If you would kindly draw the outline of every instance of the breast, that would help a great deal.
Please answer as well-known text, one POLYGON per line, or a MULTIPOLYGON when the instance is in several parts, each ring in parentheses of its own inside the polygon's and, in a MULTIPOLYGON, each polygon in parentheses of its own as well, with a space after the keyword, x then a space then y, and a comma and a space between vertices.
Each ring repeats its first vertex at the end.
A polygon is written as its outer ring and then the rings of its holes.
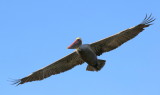
POLYGON ((91 65, 93 65, 97 64, 97 57, 93 50, 91 48, 89 44, 83 44, 85 45, 81 45, 77 51, 81 58, 86 62, 91 65))

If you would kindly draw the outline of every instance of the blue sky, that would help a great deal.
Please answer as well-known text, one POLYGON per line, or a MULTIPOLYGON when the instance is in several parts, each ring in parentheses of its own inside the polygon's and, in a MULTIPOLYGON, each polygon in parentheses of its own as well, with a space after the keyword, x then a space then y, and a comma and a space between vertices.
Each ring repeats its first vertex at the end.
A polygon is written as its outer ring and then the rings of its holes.
POLYGON ((158 0, 119 0, 68 0, 0 0, 0 45, 1 43, 0 52, 0 64, 1 80, 0 84, 1 94, 6 95, 48 95, 52 94, 57 95, 160 95, 160 57, 159 59, 160 53, 160 36, 160 24, 159 20, 160 16, 159 8, 160 1, 158 0), (17 87, 10 82, 13 79, 18 79, 24 77, 74 51, 65 49, 74 41, 76 37, 81 37, 84 43, 91 43, 114 34, 138 24, 144 19, 146 13, 152 13, 156 20, 153 25, 149 27, 134 39, 124 44, 116 50, 106 53, 99 57, 101 59, 106 59, 107 62, 104 68, 99 72, 89 72, 85 71, 87 64, 84 64, 64 73, 50 77, 42 81, 38 81, 24 84, 17 87))

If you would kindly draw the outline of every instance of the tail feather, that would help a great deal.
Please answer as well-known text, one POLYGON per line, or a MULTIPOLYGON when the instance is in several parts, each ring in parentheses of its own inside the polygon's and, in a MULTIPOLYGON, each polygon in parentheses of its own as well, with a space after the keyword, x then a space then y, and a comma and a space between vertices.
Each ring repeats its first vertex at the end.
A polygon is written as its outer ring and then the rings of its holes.
POLYGON ((102 69, 105 64, 105 62, 107 61, 98 59, 98 64, 95 66, 88 65, 86 69, 88 71, 98 71, 102 69))
POLYGON ((101 70, 105 64, 105 62, 107 61, 103 60, 98 59, 98 67, 97 65, 98 70, 101 70))
POLYGON ((98 70, 94 67, 90 65, 88 65, 86 69, 88 71, 96 71, 98 70))

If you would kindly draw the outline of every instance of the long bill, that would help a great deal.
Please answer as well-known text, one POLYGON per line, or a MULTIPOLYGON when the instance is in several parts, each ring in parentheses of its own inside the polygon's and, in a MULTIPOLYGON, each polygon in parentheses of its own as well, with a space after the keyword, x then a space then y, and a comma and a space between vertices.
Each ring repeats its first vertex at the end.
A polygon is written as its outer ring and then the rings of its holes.
POLYGON ((76 39, 71 45, 66 48, 70 49, 77 49, 82 43, 82 42, 80 38, 76 38, 76 39))

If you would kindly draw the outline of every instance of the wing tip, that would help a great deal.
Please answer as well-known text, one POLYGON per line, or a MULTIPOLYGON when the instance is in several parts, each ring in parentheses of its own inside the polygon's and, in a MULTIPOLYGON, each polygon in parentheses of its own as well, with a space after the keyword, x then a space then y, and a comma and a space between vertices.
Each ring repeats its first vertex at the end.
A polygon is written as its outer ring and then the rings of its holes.
POLYGON ((145 25, 145 27, 147 27, 153 24, 152 22, 156 20, 156 18, 152 17, 152 12, 148 17, 147 13, 144 19, 141 24, 145 25))
POLYGON ((21 79, 17 79, 10 82, 14 82, 10 85, 16 85, 17 86, 21 84, 22 84, 21 81, 21 79))

